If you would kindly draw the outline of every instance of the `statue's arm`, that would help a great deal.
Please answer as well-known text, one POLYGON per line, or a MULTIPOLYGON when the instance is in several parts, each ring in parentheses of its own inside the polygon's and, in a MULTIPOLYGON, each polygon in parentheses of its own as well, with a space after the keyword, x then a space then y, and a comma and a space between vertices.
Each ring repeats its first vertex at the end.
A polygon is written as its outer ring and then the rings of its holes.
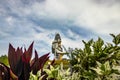
POLYGON ((59 54, 63 54, 66 53, 57 49, 55 49, 57 51, 55 52, 59 54))

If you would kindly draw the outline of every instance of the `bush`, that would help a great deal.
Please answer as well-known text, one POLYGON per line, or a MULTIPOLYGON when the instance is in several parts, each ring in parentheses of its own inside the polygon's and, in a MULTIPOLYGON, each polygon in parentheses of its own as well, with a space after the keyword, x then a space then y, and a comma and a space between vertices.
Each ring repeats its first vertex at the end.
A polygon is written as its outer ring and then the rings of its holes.
POLYGON ((120 58, 120 34, 116 36, 112 34, 111 35, 113 38, 113 43, 107 43, 105 44, 103 40, 100 38, 99 37, 97 41, 93 41, 93 39, 92 39, 87 42, 86 43, 83 39, 84 47, 83 49, 76 49, 72 50, 72 52, 67 54, 70 56, 71 55, 70 59, 70 63, 72 67, 72 72, 76 72, 79 73, 80 77, 79 79, 82 80, 93 80, 97 79, 104 80, 111 80, 109 79, 113 76, 112 75, 116 74, 117 75, 114 75, 118 77, 119 73, 118 69, 115 68, 118 66, 119 66, 120 58))

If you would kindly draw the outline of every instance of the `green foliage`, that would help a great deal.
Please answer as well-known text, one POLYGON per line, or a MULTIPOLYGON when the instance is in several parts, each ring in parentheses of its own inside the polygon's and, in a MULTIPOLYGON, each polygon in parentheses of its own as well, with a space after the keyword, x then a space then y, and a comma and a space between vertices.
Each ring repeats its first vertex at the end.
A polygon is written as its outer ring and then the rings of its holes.
POLYGON ((0 62, 1 62, 8 66, 9 65, 8 61, 8 57, 6 55, 2 55, 0 58, 0 62))
POLYGON ((107 61, 103 64, 102 64, 98 62, 97 63, 97 67, 95 68, 90 68, 95 71, 97 75, 97 77, 101 78, 103 80, 110 79, 111 78, 111 74, 115 73, 118 74, 119 74, 118 70, 112 68, 110 65, 109 61, 107 61))
POLYGON ((43 80, 41 79, 45 76, 43 75, 41 75, 41 70, 39 70, 35 76, 31 71, 29 80, 43 80))
POLYGON ((104 44, 106 43, 99 37, 97 41, 93 41, 93 39, 92 39, 87 42, 86 43, 83 39, 84 47, 83 49, 75 49, 71 51, 73 52, 67 54, 73 56, 71 57, 70 58, 70 63, 72 66, 72 72, 76 72, 79 73, 80 77, 79 79, 84 80, 82 79, 93 80, 97 79, 102 80, 109 80, 110 77, 111 79, 111 75, 114 74, 119 75, 119 73, 118 69, 114 69, 114 67, 118 66, 120 61, 120 34, 116 36, 112 34, 111 35, 113 38, 113 43, 108 43, 104 44))
POLYGON ((54 68, 54 67, 50 65, 50 69, 44 69, 44 70, 48 75, 47 79, 56 78, 58 75, 59 68, 57 67, 58 68, 54 68))
POLYGON ((119 43, 120 45, 120 34, 119 34, 115 36, 114 34, 110 34, 113 38, 113 43, 117 46, 119 43))
POLYGON ((75 75, 71 77, 71 75, 70 68, 66 69, 63 69, 63 64, 61 63, 62 64, 56 67, 50 66, 50 69, 44 69, 45 71, 48 75, 47 80, 52 80, 50 79, 55 80, 73 80, 70 78, 74 78, 75 75))

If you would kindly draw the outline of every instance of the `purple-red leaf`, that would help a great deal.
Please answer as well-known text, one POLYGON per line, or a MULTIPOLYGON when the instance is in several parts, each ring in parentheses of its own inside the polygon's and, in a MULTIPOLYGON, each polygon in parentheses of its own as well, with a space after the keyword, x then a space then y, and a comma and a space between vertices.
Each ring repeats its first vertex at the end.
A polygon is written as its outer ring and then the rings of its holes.
POLYGON ((35 42, 32 42, 32 43, 29 47, 27 51, 25 51, 22 57, 23 62, 29 63, 31 59, 32 55, 33 47, 33 43, 35 42))
POLYGON ((35 51, 35 60, 38 60, 38 54, 36 50, 35 51))
POLYGON ((31 70, 34 72, 32 73, 36 75, 38 73, 36 72, 43 68, 44 65, 49 58, 48 56, 49 54, 50 53, 46 54, 37 59, 37 62, 36 60, 34 64, 31 68, 31 70))
POLYGON ((10 77, 9 68, 2 63, 0 61, 0 80, 10 80, 10 77))
POLYGON ((39 67, 40 69, 43 68, 44 65, 49 58, 49 56, 47 56, 51 53, 48 53, 44 55, 39 58, 39 67))
MULTIPOLYGON (((29 80, 30 72, 31 71, 30 68, 30 64, 28 63, 29 64, 25 63, 24 66, 24 72, 23 70, 24 74, 24 80, 29 80)), ((23 79, 22 78, 22 80, 23 80, 23 79)))
POLYGON ((31 60, 33 61, 30 62, 31 71, 33 68, 35 63, 38 59, 38 54, 36 50, 35 51, 35 58, 31 60))
POLYGON ((16 60, 18 61, 15 62, 19 62, 20 59, 23 53, 22 48, 19 48, 18 46, 16 53, 15 51, 16 56, 16 60))
POLYGON ((15 70, 16 66, 18 59, 17 61, 16 55, 15 48, 13 48, 13 47, 10 43, 9 45, 8 56, 8 60, 12 71, 15 73, 15 70))
POLYGON ((22 72, 23 64, 21 60, 21 57, 23 53, 22 50, 23 49, 18 47, 16 51, 15 52, 15 48, 10 44, 9 45, 8 55, 8 59, 9 61, 10 67, 13 73, 19 77, 20 76, 22 72))
POLYGON ((43 70, 44 64, 48 61, 49 57, 49 56, 45 58, 43 62, 41 61, 43 60, 40 61, 41 63, 40 69, 43 70))

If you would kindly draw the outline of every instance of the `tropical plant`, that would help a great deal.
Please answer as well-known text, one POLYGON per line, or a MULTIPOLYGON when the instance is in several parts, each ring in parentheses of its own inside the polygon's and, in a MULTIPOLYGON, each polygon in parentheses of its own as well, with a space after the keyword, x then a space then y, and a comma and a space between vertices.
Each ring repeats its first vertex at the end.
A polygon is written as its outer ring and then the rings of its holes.
POLYGON ((72 73, 75 72, 79 73, 80 77, 79 79, 82 80, 86 79, 91 80, 93 80, 99 78, 102 80, 103 80, 102 77, 98 76, 97 69, 102 71, 104 76, 108 80, 107 78, 111 76, 111 74, 120 74, 118 73, 118 69, 116 70, 112 69, 116 66, 119 65, 120 59, 120 34, 115 36, 116 35, 111 34, 113 37, 113 43, 107 43, 105 44, 103 40, 99 37, 97 41, 93 41, 93 39, 92 39, 87 42, 86 43, 83 39, 84 47, 83 49, 79 49, 77 48, 71 51, 73 52, 67 54, 70 56, 70 63, 72 66, 72 73), (97 65, 98 67, 98 63, 100 64, 104 64, 102 66, 102 68, 105 68, 105 71, 102 70, 100 65, 98 68, 97 65), (106 69, 107 68, 111 69, 110 70, 106 69), (106 71, 107 70, 107 73, 106 71))
MULTIPOLYGON (((49 56, 49 53, 42 56, 38 58, 38 55, 36 49, 35 52, 35 58, 32 59, 34 60, 31 60, 33 48, 33 45, 34 41, 29 47, 26 51, 26 47, 24 50, 24 53, 21 47, 20 49, 19 46, 16 50, 10 43, 9 46, 8 55, 8 59, 10 67, 10 68, 6 66, 2 63, 1 62, 1 66, 0 71, 2 71, 2 68, 6 70, 6 69, 8 70, 4 72, 7 74, 3 74, 6 76, 9 75, 10 76, 9 79, 6 80, 10 80, 11 75, 13 75, 17 77, 15 80, 17 79, 20 80, 29 80, 30 74, 32 70, 32 73, 36 75, 39 70, 43 71, 42 70, 44 65, 48 59, 49 58, 48 54, 49 56), (11 74, 9 73, 11 70, 11 74), (6 73, 8 72, 8 74, 6 73)), ((4 80, 4 78, 2 79, 4 80)))
POLYGON ((50 64, 50 69, 44 69, 44 70, 48 75, 47 80, 68 80, 68 78, 69 78, 71 73, 70 72, 70 68, 66 69, 67 70, 63 69, 63 64, 61 62, 61 65, 54 67, 51 65, 50 64))
POLYGON ((101 80, 105 80, 108 79, 106 80, 110 79, 113 73, 119 74, 118 70, 113 68, 112 66, 111 68, 109 61, 107 61, 103 64, 102 64, 98 62, 97 63, 97 67, 95 68, 90 68, 93 70, 97 73, 97 78, 98 76, 101 80))
POLYGON ((10 66, 10 68, 14 74, 18 77, 18 80, 28 80, 29 78, 31 69, 30 68, 30 61, 32 56, 33 44, 33 42, 28 49, 27 51, 26 48, 24 52, 21 50, 23 49, 18 47, 16 51, 15 49, 10 43, 9 46, 8 55, 8 59, 10 66))

